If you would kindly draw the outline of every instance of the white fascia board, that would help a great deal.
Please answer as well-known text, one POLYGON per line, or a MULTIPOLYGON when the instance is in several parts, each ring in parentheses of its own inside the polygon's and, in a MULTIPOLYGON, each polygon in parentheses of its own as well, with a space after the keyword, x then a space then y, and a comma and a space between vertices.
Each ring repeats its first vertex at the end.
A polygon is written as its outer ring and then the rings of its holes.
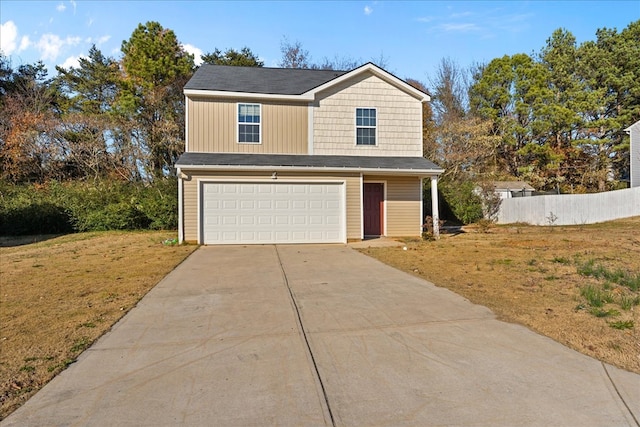
POLYGON ((315 95, 320 92, 354 77, 365 72, 371 72, 375 75, 393 85, 417 98, 422 102, 430 101, 430 96, 418 90, 404 81, 371 63, 367 63, 328 82, 322 85, 317 87, 306 93, 315 95))
POLYGON ((442 169, 396 169, 374 168, 320 167, 288 166, 249 166, 211 165, 181 165, 180 168, 183 172, 188 170, 211 171, 270 171, 305 172, 347 172, 352 173, 393 175, 418 176, 437 176, 445 171, 442 169))
POLYGON ((624 132, 630 133, 634 127, 639 126, 640 126, 640 121, 638 121, 636 122, 627 128, 623 130, 626 131, 624 132))
POLYGON ((314 100, 314 95, 308 93, 300 95, 285 95, 275 94, 255 93, 241 92, 221 91, 186 89, 184 91, 185 96, 225 98, 261 100, 283 100, 307 102, 314 100))

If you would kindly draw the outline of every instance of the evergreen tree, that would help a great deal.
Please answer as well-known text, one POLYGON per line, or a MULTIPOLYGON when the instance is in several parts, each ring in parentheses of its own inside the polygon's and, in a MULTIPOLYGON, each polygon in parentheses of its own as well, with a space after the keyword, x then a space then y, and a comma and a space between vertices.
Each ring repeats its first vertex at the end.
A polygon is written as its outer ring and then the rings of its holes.
POLYGON ((203 63, 217 65, 243 66, 254 67, 261 67, 265 66, 263 61, 247 47, 243 47, 239 52, 231 48, 227 49, 223 54, 217 47, 213 52, 202 55, 202 59, 203 63))
POLYGON ((194 69, 193 56, 185 51, 173 31, 163 28, 158 22, 149 22, 144 25, 140 24, 132 34, 130 39, 122 42, 122 67, 124 72, 123 83, 119 93, 118 106, 119 112, 132 120, 132 134, 141 152, 146 153, 146 173, 158 177, 171 173, 173 165, 184 149, 184 98, 181 91, 192 74, 194 69))

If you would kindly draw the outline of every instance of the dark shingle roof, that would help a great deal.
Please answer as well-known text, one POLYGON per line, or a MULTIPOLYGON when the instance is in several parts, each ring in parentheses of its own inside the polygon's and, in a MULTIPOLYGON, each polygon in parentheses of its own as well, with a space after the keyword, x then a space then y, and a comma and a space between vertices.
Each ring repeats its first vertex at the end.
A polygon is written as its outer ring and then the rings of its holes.
POLYGON ((303 155, 261 154, 227 153, 210 153, 188 152, 182 155, 176 163, 176 167, 187 168, 191 166, 201 167, 206 166, 255 167, 282 167, 346 169, 372 169, 405 171, 414 172, 442 172, 441 168, 432 162, 422 157, 388 157, 364 156, 303 155))
POLYGON ((300 95, 346 73, 345 71, 280 68, 246 67, 228 66, 203 64, 195 73, 185 86, 184 90, 204 90, 289 95, 300 95))

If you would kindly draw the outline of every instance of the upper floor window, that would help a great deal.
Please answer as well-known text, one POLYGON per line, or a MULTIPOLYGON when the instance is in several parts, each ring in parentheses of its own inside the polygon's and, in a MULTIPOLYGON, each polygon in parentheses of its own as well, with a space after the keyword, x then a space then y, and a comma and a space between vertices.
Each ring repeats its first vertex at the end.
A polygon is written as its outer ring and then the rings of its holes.
POLYGON ((356 145, 376 145, 376 108, 356 108, 356 145))
POLYGON ((260 143, 261 135, 261 108, 260 104, 238 104, 238 142, 243 143, 260 143))

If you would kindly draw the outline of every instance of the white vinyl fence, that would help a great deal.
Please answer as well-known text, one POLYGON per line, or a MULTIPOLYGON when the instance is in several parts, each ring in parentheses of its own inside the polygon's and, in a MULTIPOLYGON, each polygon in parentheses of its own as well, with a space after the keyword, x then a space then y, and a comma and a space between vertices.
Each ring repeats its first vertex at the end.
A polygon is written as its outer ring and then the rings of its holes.
POLYGON ((561 195, 549 195, 503 199, 498 214, 498 224, 505 224, 521 222, 536 225, 565 225, 588 224, 636 216, 640 216, 640 187, 593 194, 561 195))

